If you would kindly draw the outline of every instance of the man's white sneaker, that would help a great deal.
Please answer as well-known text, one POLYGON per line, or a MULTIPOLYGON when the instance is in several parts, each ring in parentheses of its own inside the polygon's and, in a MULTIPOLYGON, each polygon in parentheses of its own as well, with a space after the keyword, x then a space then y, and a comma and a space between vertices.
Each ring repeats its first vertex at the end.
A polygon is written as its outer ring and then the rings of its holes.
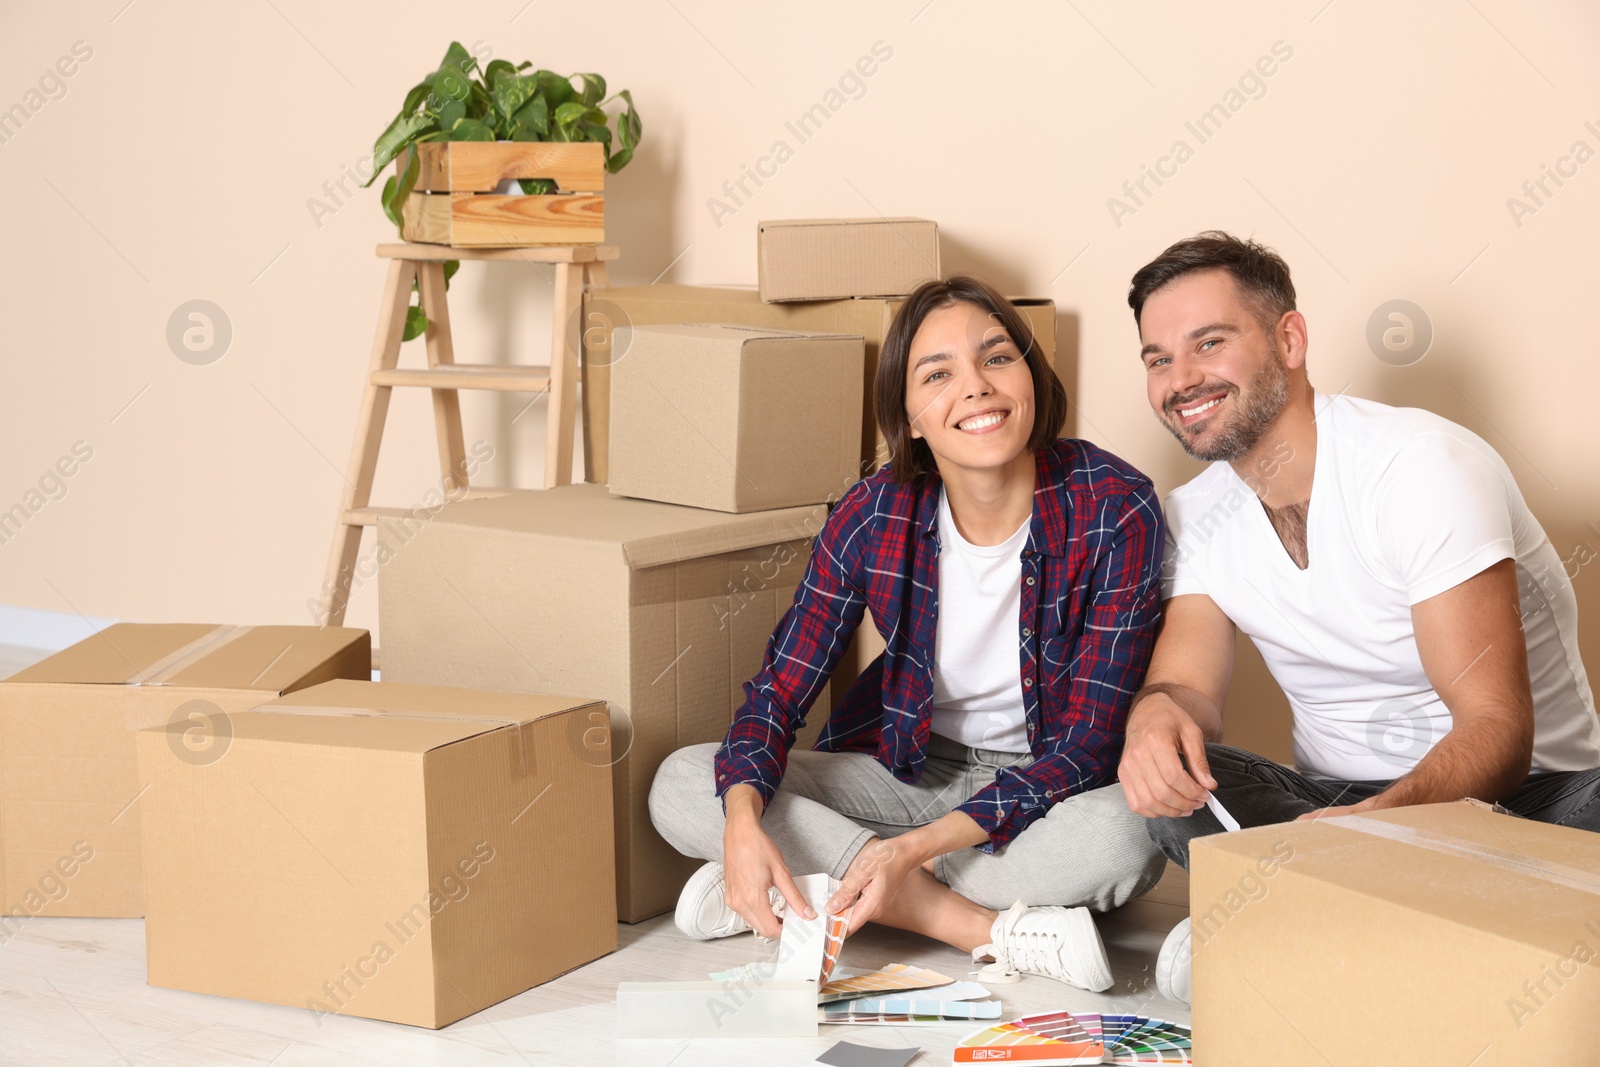
POLYGON ((1191 1001, 1191 920, 1186 917, 1168 935, 1159 954, 1156 969, 1156 983, 1158 991, 1167 998, 1187 1004, 1191 1001))
POLYGON ((1113 981, 1104 947, 1089 910, 1082 907, 1043 906, 1030 908, 1019 902, 1009 910, 1000 914, 991 928, 991 943, 973 951, 974 960, 989 956, 1012 970, 1049 977, 1087 990, 1099 992, 1110 988, 1113 981))
MULTIPOLYGON (((708 940, 732 936, 751 930, 749 923, 727 905, 724 867, 721 863, 708 862, 692 875, 681 892, 674 916, 677 927, 692 940, 708 940)), ((777 888, 773 887, 768 894, 776 914, 781 918, 786 904, 777 888)))

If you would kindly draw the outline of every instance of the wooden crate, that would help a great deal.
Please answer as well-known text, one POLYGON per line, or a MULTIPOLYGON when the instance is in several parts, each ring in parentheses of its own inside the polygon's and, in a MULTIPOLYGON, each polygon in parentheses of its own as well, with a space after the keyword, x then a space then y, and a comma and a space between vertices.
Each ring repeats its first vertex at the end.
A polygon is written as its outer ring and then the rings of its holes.
MULTIPOLYGON (((419 177, 403 209, 404 240, 466 248, 516 247, 549 244, 592 244, 604 241, 604 151, 597 143, 522 142, 429 142, 420 145, 419 177), (492 192, 501 180, 543 178, 554 180, 559 192, 547 195, 496 195, 492 192)), ((406 153, 402 153, 395 166, 403 171, 406 153)))

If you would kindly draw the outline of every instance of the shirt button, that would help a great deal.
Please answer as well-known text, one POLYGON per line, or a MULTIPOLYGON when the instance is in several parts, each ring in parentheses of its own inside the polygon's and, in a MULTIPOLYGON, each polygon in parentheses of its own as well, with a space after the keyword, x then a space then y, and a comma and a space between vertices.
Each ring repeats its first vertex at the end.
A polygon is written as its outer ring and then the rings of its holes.
POLYGON ((1025 637, 1028 637, 1032 635, 1032 628, 1024 627, 1021 634, 1025 637))
POLYGON ((1028 586, 1032 586, 1035 584, 1035 580, 1033 576, 1028 576, 1025 581, 1028 586))
POLYGON ((1031 688, 1033 684, 1033 678, 1028 678, 1024 680, 1024 688, 1031 688))

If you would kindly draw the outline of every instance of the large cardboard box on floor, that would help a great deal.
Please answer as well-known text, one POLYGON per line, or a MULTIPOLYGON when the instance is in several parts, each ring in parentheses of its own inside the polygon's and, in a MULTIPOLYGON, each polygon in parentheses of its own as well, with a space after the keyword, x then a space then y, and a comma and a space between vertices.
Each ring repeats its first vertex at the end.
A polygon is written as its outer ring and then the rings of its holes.
MULTIPOLYGON (((857 299, 775 304, 764 303, 754 288, 705 287, 661 284, 607 289, 584 293, 584 350, 582 398, 586 479, 605 485, 611 477, 609 455, 611 375, 613 366, 629 357, 627 348, 614 343, 613 332, 621 326, 709 323, 758 326, 787 330, 850 334, 864 337, 862 432, 861 458, 863 475, 877 469, 886 458, 873 412, 873 384, 881 343, 901 302, 897 299, 857 299)), ((1056 358, 1055 305, 1050 299, 1012 297, 1014 303, 1029 324, 1053 366, 1056 358)))
MULTIPOLYGON (((777 621, 790 605, 807 562, 811 540, 827 516, 823 505, 735 515, 613 496, 604 487, 585 484, 449 504, 426 525, 385 518, 382 537, 398 548, 380 569, 380 625, 384 680, 519 691, 585 693, 607 701, 612 723, 617 894, 620 918, 635 922, 670 909, 697 862, 683 858, 654 832, 646 803, 659 762, 681 746, 722 740, 777 621)), ((814 738, 829 709, 825 691, 811 713, 803 738, 814 738)))
POLYGON ((610 830, 609 734, 602 704, 586 698, 500 693, 365 681, 335 681, 301 691, 236 716, 224 758, 200 765, 173 755, 181 725, 163 724, 138 734, 139 771, 144 788, 148 974, 151 985, 439 1028, 615 950, 617 940, 610 830))
POLYGON ((1306 1063, 1367 1064, 1403 1059, 1442 1064, 1592 1063, 1600 1001, 1600 835, 1503 815, 1471 801, 1405 808, 1245 830, 1198 839, 1191 846, 1192 1004, 1197 1062, 1241 1067, 1306 1063))
POLYGON ((875 217, 868 219, 765 220, 758 225, 758 290, 764 302, 807 301, 862 297, 893 297, 909 295, 920 282, 941 278, 937 223, 928 219, 875 217))
POLYGON ((863 340, 858 336, 782 331, 759 327, 716 325, 663 325, 624 328, 630 358, 616 365, 612 377, 611 490, 621 495, 736 513, 820 503, 837 499, 858 479, 862 393, 863 340))
POLYGON ((0 921, 0 942, 34 916, 137 917, 143 915, 140 845, 141 807, 133 734, 139 729, 167 721, 179 724, 172 741, 181 757, 201 764, 212 759, 226 742, 230 716, 274 697, 333 678, 370 678, 371 641, 365 629, 298 626, 235 626, 119 623, 0 682, 0 886, 6 919, 0 921))

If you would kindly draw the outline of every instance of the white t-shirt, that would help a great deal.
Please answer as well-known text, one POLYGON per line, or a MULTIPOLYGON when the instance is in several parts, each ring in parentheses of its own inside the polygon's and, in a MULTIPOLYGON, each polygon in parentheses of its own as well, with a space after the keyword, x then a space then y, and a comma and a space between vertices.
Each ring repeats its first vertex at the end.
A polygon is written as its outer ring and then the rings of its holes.
POLYGON ((966 541, 958 531, 942 488, 939 505, 938 607, 936 624, 931 731, 971 747, 1017 753, 1029 752, 1021 679, 1020 622, 1021 606, 1021 552, 1027 541, 1031 516, 1003 544, 979 547, 966 541))
POLYGON ((1162 597, 1204 593, 1255 643, 1292 707, 1296 766, 1307 775, 1344 780, 1391 780, 1405 774, 1451 727, 1453 719, 1422 670, 1410 608, 1457 585, 1504 558, 1516 561, 1535 712, 1534 769, 1577 770, 1600 767, 1600 727, 1577 643, 1576 600, 1562 563, 1498 453, 1472 432, 1424 410, 1397 408, 1351 397, 1319 397, 1313 486, 1307 516, 1308 569, 1301 571, 1291 560, 1256 495, 1226 462, 1219 462, 1166 498, 1167 538, 1162 597))

